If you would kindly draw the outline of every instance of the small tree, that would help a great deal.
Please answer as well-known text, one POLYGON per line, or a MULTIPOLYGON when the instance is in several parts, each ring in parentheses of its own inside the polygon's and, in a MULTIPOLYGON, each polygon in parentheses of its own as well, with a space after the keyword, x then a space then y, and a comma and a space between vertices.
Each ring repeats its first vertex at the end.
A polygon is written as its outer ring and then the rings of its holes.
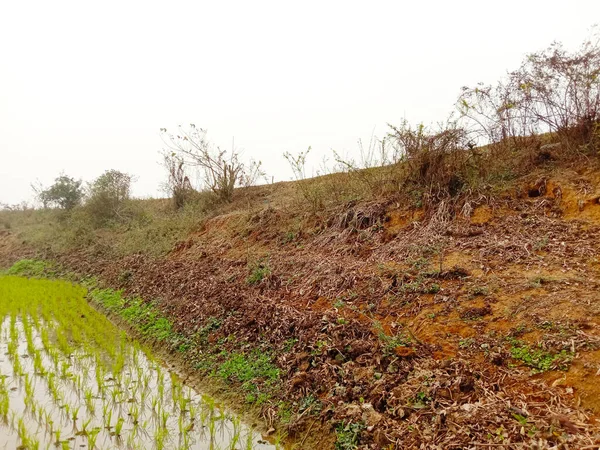
POLYGON ((55 179, 54 184, 47 189, 33 187, 37 194, 37 197, 44 207, 53 206, 63 209, 69 210, 80 204, 83 198, 84 194, 81 180, 75 180, 75 179, 65 175, 61 175, 55 179))
POLYGON ((260 170, 261 162, 252 162, 247 166, 241 161, 239 153, 234 149, 229 152, 214 146, 206 139, 206 131, 191 124, 187 131, 180 126, 177 135, 169 134, 166 128, 161 128, 161 136, 167 147, 166 151, 171 152, 173 159, 176 155, 179 159, 168 162, 167 169, 171 172, 170 164, 174 162, 183 169, 185 164, 199 169, 203 174, 204 181, 208 189, 217 195, 222 202, 232 202, 234 187, 254 184, 256 180, 262 173, 260 170))
POLYGON ((123 213, 126 203, 130 198, 130 188, 133 177, 126 173, 121 172, 117 170, 108 170, 88 185, 88 198, 86 205, 89 211, 98 223, 104 223, 110 220, 117 219, 123 219, 123 213))

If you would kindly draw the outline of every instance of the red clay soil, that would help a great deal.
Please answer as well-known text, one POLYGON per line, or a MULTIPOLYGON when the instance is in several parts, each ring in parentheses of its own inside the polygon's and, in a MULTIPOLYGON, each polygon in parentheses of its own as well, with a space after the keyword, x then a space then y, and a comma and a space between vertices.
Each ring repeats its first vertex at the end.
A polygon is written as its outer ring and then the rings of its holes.
MULTIPOLYGON (((233 335, 236 343, 210 344, 203 351, 216 353, 224 348, 266 347, 273 351, 286 381, 280 399, 300 403, 311 395, 322 402, 319 420, 325 424, 354 422, 365 424, 359 448, 556 448, 585 449, 600 448, 600 429, 595 417, 600 413, 600 209, 600 180, 587 173, 573 182, 560 179, 534 178, 518 192, 505 198, 467 203, 458 213, 442 203, 431 212, 401 210, 391 203, 350 204, 325 217, 298 217, 292 210, 268 208, 256 213, 233 213, 207 221, 202 231, 188 238, 163 259, 139 255, 118 257, 83 250, 52 256, 77 272, 97 275, 104 283, 158 304, 174 320, 177 330, 192 337, 214 317, 223 324, 209 334, 209 344, 233 335), (516 359, 514 351, 527 345, 532 353, 551 355, 542 374, 527 355, 516 359), (264 278, 253 284, 248 281, 259 267, 264 278)), ((311 413, 291 421, 287 431, 302 438, 316 416, 311 413)), ((263 408, 266 419, 273 416, 278 406, 273 402, 263 408)), ((0 254, 12 251, 5 235, 0 238, 0 254)))

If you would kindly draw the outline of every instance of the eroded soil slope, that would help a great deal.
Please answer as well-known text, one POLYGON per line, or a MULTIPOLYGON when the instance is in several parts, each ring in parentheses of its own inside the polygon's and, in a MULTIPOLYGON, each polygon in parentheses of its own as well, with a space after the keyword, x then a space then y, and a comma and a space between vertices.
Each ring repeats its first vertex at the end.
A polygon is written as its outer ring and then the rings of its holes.
MULTIPOLYGON (((533 447, 598 448, 599 438, 596 416, 600 413, 600 177, 594 172, 538 172, 521 182, 518 188, 495 198, 475 198, 456 211, 443 201, 428 212, 390 202, 346 205, 334 213, 301 215, 291 206, 266 206, 259 210, 236 212, 210 219, 199 232, 177 246, 165 259, 134 254, 120 259, 86 249, 53 256, 72 269, 97 276, 110 285, 158 303, 175 321, 177 330, 197 338, 198 352, 215 357, 224 349, 247 352, 256 347, 274 351, 284 382, 274 399, 262 405, 265 418, 274 422, 288 404, 296 414, 282 425, 304 445, 319 443, 319 436, 310 436, 316 427, 338 424, 338 440, 357 433, 364 448, 464 448, 478 444, 533 447)), ((8 234, 1 236, 0 252, 16 255, 8 234)), ((319 445, 334 445, 329 437, 319 445)))

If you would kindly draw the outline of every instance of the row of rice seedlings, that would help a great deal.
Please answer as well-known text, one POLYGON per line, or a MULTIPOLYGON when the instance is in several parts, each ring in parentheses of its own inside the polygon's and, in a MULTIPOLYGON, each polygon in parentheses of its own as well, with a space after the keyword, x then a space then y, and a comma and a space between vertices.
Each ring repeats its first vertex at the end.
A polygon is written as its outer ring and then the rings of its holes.
POLYGON ((10 411, 10 400, 6 380, 7 376, 0 374, 0 418, 4 423, 8 423, 8 415, 10 411))

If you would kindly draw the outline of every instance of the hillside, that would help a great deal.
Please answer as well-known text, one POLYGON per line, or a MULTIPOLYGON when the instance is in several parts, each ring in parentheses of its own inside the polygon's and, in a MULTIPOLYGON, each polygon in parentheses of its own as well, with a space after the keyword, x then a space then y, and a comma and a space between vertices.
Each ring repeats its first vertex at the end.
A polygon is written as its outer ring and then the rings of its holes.
POLYGON ((405 120, 361 150, 361 162, 347 160, 333 151, 335 163, 320 177, 308 178, 307 151, 283 154, 297 181, 255 186, 262 174, 260 161, 244 162, 234 147, 229 153, 208 141, 205 130, 192 124, 172 132, 160 129, 169 199, 134 200, 130 194, 135 176, 112 169, 89 182, 61 174, 51 186, 34 186, 42 209, 4 206, 0 212, 0 267, 14 275, 70 279, 87 287, 87 302, 164 354, 200 391, 209 392, 259 424, 276 447, 308 449, 426 449, 477 448, 600 449, 600 307, 600 240, 600 36, 594 34, 572 53, 558 43, 529 56, 496 84, 463 87, 450 117, 437 126, 411 125, 405 120), (202 186, 192 186, 194 174, 202 180, 202 186))
MULTIPOLYGON (((0 218, 0 266, 8 267, 19 259, 34 257, 58 263, 66 270, 98 278, 100 285, 122 290, 126 298, 140 297, 173 322, 173 330, 190 344, 174 354, 187 362, 191 375, 219 378, 268 424, 286 433, 297 448, 369 448, 471 448, 499 446, 509 448, 597 448, 600 437, 596 416, 600 413, 600 308, 599 297, 600 167, 595 159, 541 159, 511 179, 462 194, 460 198, 444 197, 426 204, 407 200, 407 195, 386 193, 355 200, 330 197, 322 208, 312 208, 299 181, 237 190, 233 202, 196 218, 189 211, 170 216, 167 201, 137 201, 137 206, 155 219, 145 222, 83 231, 74 239, 72 223, 53 210, 4 212, 0 218)), ((311 186, 349 186, 347 173, 310 180, 311 186)))

